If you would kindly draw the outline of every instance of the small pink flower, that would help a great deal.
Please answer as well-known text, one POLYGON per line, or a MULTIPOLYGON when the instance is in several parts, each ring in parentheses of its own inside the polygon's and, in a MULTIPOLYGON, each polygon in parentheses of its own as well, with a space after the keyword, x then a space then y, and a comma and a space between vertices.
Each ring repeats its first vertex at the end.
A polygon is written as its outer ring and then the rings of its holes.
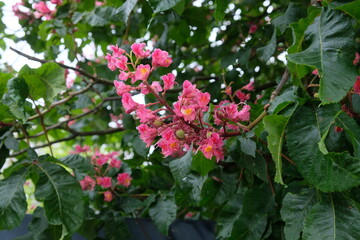
POLYGON ((250 94, 248 94, 250 93, 246 94, 239 90, 238 89, 235 93, 235 95, 241 102, 245 102, 246 100, 250 99, 250 94))
POLYGON ((122 56, 125 52, 126 51, 120 48, 116 45, 110 45, 109 47, 112 52, 113 52, 112 54, 113 56, 118 58, 122 56))
POLYGON ((315 75, 320 76, 319 73, 318 69, 316 69, 312 71, 312 74, 315 75))
POLYGON ((175 82, 175 75, 171 73, 166 74, 168 75, 164 75, 161 77, 164 83, 164 91, 166 91, 170 89, 174 86, 175 82))
POLYGON ((163 131, 161 135, 162 139, 159 141, 158 141, 157 145, 162 149, 162 153, 165 157, 168 156, 172 155, 180 151, 182 146, 176 136, 173 130, 169 128, 167 128, 167 129, 163 131))
POLYGON ((34 9, 43 14, 50 14, 51 12, 51 11, 48 7, 44 1, 40 1, 40 2, 35 4, 34 7, 34 9))
POLYGON ((137 69, 136 70, 134 80, 136 80, 131 82, 134 83, 136 82, 134 81, 140 80, 144 81, 147 80, 148 77, 150 73, 150 67, 151 66, 147 65, 140 64, 141 65, 137 66, 137 69))
POLYGON ((255 89, 253 85, 254 83, 254 81, 250 81, 249 83, 241 88, 242 90, 253 91, 255 89))
POLYGON ((342 132, 343 130, 343 128, 336 126, 334 128, 335 132, 342 132))
POLYGON ((140 124, 137 128, 140 134, 140 138, 144 141, 143 142, 147 144, 147 145, 145 146, 150 147, 153 142, 155 139, 157 135, 157 130, 148 126, 149 125, 144 124, 140 124))
POLYGON ((62 0, 51 0, 51 3, 54 4, 58 5, 62 3, 62 0))
POLYGON ((121 96, 126 93, 129 93, 132 89, 132 87, 123 83, 124 82, 116 81, 115 79, 114 84, 114 85, 116 89, 117 94, 120 96, 121 96))
POLYGON ((129 187, 129 186, 131 183, 132 179, 128 173, 121 173, 120 175, 119 173, 117 178, 118 184, 119 184, 125 187, 129 187))
POLYGON ((108 162, 109 161, 109 157, 105 155, 101 154, 100 155, 96 160, 96 162, 98 166, 102 166, 108 162))
POLYGON ((73 87, 74 83, 75 80, 72 78, 68 77, 67 79, 66 77, 66 88, 69 89, 73 87))
POLYGON ((135 43, 131 45, 131 48, 137 58, 145 58, 150 56, 150 50, 145 51, 144 49, 146 45, 145 43, 135 43))
POLYGON ((93 179, 89 176, 85 176, 85 178, 84 179, 80 181, 80 183, 82 190, 90 190, 90 191, 94 190, 95 184, 96 184, 94 179, 93 179))
POLYGON ((195 106, 196 105, 192 105, 188 106, 184 106, 180 108, 182 109, 180 110, 182 114, 182 116, 184 119, 184 120, 188 121, 192 121, 196 118, 196 114, 197 112, 195 106))
POLYGON ((140 119, 140 123, 150 123, 157 119, 157 118, 153 111, 149 109, 145 108, 145 106, 143 105, 139 105, 139 107, 136 112, 137 117, 140 119))
POLYGON ((120 58, 115 59, 115 66, 121 70, 126 71, 128 70, 127 63, 128 60, 127 57, 123 56, 118 57, 120 58))
POLYGON ((249 34, 253 34, 257 31, 258 27, 256 24, 251 24, 250 28, 249 29, 249 34))
POLYGON ((198 95, 199 99, 198 97, 198 104, 204 111, 204 108, 206 108, 210 101, 211 96, 210 95, 208 92, 202 93, 203 92, 199 92, 198 95))
POLYGON ((200 147, 201 152, 203 152, 204 156, 209 159, 211 159, 214 155, 217 161, 217 162, 224 159, 223 146, 223 142, 221 138, 218 133, 212 133, 210 137, 205 140, 205 141, 200 147))
POLYGON ((111 55, 108 52, 106 56, 105 57, 105 58, 108 62, 108 68, 112 71, 116 70, 116 58, 111 55))
POLYGON ((132 78, 133 77, 133 73, 131 72, 120 71, 120 75, 118 76, 119 80, 125 81, 129 78, 132 78))
POLYGON ((229 96, 233 95, 232 94, 232 90, 231 86, 227 86, 225 89, 225 94, 229 96))
POLYGON ((359 95, 360 95, 360 76, 357 76, 357 80, 355 81, 354 85, 353 89, 354 87, 354 92, 359 95))
POLYGON ((83 146, 77 145, 75 147, 75 152, 77 153, 81 153, 90 151, 90 147, 86 145, 83 146))
POLYGON ((111 191, 108 191, 104 192, 104 201, 107 202, 111 202, 113 199, 113 195, 111 191))
POLYGON ((121 168, 122 162, 121 161, 114 158, 113 157, 110 161, 110 166, 114 168, 118 168, 117 169, 121 168))
POLYGON ((360 60, 360 55, 357 51, 355 54, 355 59, 353 60, 353 64, 356 65, 357 65, 360 60))
POLYGON ((172 63, 172 59, 169 56, 168 52, 160 50, 161 49, 155 49, 152 54, 152 66, 155 67, 167 67, 172 63))
POLYGON ((251 107, 249 105, 245 105, 240 112, 238 112, 237 116, 240 121, 249 121, 250 119, 250 111, 251 107))
POLYGON ((111 178, 109 177, 99 177, 98 180, 98 184, 104 188, 110 188, 112 184, 111 178))
POLYGON ((134 102, 130 94, 128 93, 124 93, 122 97, 122 104, 125 109, 126 113, 129 114, 134 111, 137 110, 137 109, 139 105, 138 103, 134 102))

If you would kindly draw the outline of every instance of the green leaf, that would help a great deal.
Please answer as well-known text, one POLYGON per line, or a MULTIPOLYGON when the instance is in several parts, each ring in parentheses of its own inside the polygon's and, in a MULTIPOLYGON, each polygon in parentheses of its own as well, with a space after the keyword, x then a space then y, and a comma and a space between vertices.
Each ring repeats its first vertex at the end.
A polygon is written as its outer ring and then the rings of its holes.
POLYGON ((6 88, 8 80, 9 80, 13 77, 12 74, 5 73, 1 73, 0 71, 0 100, 4 94, 5 93, 7 89, 6 88))
POLYGON ((116 16, 116 9, 111 7, 100 7, 102 8, 97 8, 86 16, 85 17, 84 21, 88 24, 93 27, 101 27, 106 25, 110 23, 116 16))
POLYGON ((228 1, 219 0, 215 0, 215 6, 216 4, 215 8, 214 17, 218 22, 222 20, 224 18, 225 14, 225 10, 226 10, 229 3, 228 1))
POLYGON ((64 70, 56 63, 44 63, 40 68, 34 69, 30 68, 26 65, 20 70, 19 75, 24 78, 29 87, 30 95, 32 99, 36 100, 40 98, 44 98, 48 102, 52 102, 55 96, 62 91, 66 89, 65 86, 64 70))
POLYGON ((84 206, 82 196, 83 194, 79 184, 65 169, 58 165, 47 161, 45 159, 35 165, 39 173, 39 179, 36 184, 35 196, 38 201, 43 201, 46 214, 50 224, 57 225, 63 224, 68 232, 71 233, 75 232, 80 226, 84 217, 84 206))
POLYGON ((240 147, 242 152, 255 158, 256 148, 256 143, 252 140, 247 138, 239 137, 237 138, 240 143, 240 147))
POLYGON ((291 159, 295 162, 300 172, 305 179, 322 191, 326 192, 339 191, 344 191, 356 186, 360 185, 360 176, 356 169, 360 163, 359 159, 353 158, 346 152, 338 154, 332 153, 325 155, 318 149, 318 143, 321 139, 321 136, 326 130, 327 125, 331 124, 335 115, 337 115, 338 106, 334 105, 328 105, 324 107, 316 110, 310 107, 300 107, 289 121, 287 129, 287 145, 291 159), (342 164, 338 159, 343 159, 346 164, 342 164))
POLYGON ((22 236, 16 238, 15 240, 31 240, 36 239, 34 240, 43 239, 47 236, 42 235, 44 232, 48 227, 49 226, 47 218, 46 218, 44 209, 40 207, 37 207, 32 215, 32 219, 28 227, 28 233, 22 236))
POLYGON ((181 0, 147 0, 147 1, 151 7, 154 13, 159 13, 157 12, 165 11, 173 7, 178 4, 181 0))
POLYGON ((193 156, 192 151, 192 145, 185 155, 180 158, 174 160, 169 163, 169 165, 170 169, 175 181, 179 183, 180 182, 188 175, 191 169, 191 165, 193 156))
POLYGON ((285 223, 284 233, 287 240, 298 240, 302 231, 304 225, 304 221, 309 212, 316 202, 316 191, 312 189, 303 189, 300 194, 287 193, 283 200, 282 205, 281 211, 280 211, 282 219, 285 223))
POLYGON ((74 174, 79 175, 82 177, 83 177, 88 174, 93 172, 94 171, 94 167, 93 166, 88 159, 84 158, 79 155, 69 155, 65 157, 58 160, 61 162, 72 169, 76 173, 74 174))
POLYGON ((204 156, 202 152, 199 151, 193 158, 192 160, 191 169, 196 171, 202 175, 202 176, 206 176, 215 166, 215 160, 213 159, 208 159, 204 156))
POLYGON ((360 128, 356 121, 352 118, 347 115, 346 113, 342 112, 338 117, 335 122, 339 124, 338 125, 344 129, 346 136, 351 143, 352 143, 354 151, 354 155, 355 157, 360 159, 360 128))
POLYGON ((5 140, 5 145, 8 149, 19 150, 19 141, 15 139, 13 135, 11 133, 5 140))
POLYGON ((5 179, 0 181, 0 229, 11 229, 19 225, 22 221, 25 216, 27 208, 26 196, 23 187, 26 179, 27 171, 25 170, 21 170, 16 172, 9 177, 5 179))
POLYGON ((288 7, 285 12, 285 14, 281 16, 276 18, 272 21, 276 28, 278 28, 282 34, 284 33, 286 29, 289 25, 290 24, 297 21, 302 17, 303 17, 303 9, 299 8, 295 3, 291 2, 290 2, 288 7))
POLYGON ((264 62, 268 61, 271 56, 275 53, 276 47, 276 40, 277 42, 276 35, 276 29, 274 29, 270 42, 265 46, 258 48, 256 52, 259 57, 260 60, 264 62))
POLYGON ((287 89, 282 93, 282 94, 278 96, 272 101, 268 111, 269 113, 270 114, 275 115, 277 114, 288 107, 289 105, 293 105, 293 108, 288 112, 284 114, 285 113, 281 114, 286 117, 290 116, 296 108, 298 104, 297 96, 295 94, 297 87, 292 87, 287 89))
POLYGON ((5 105, 0 103, 0 117, 1 121, 6 122, 10 122, 14 120, 14 117, 8 106, 5 105))
POLYGON ((27 118, 26 116, 25 109, 25 100, 28 96, 29 94, 29 90, 28 86, 23 78, 22 78, 16 77, 18 78, 13 78, 8 81, 7 86, 8 91, 4 94, 2 99, 2 103, 8 106, 13 115, 18 118, 25 122, 27 118))
POLYGON ((163 234, 168 235, 168 230, 170 225, 176 218, 177 207, 173 199, 169 198, 165 199, 161 198, 157 200, 157 201, 149 210, 149 214, 152 220, 157 227, 163 234))
MULTIPOLYGON (((299 20, 298 22, 290 24, 291 29, 292 27, 293 42, 292 46, 288 48, 288 53, 290 54, 297 53, 302 51, 303 43, 305 36, 305 32, 309 25, 311 25, 316 17, 320 14, 321 10, 320 8, 313 7, 309 7, 311 8, 308 8, 308 16, 305 18, 299 20)), ((295 85, 299 85, 300 83, 300 79, 304 77, 309 71, 308 67, 303 65, 296 64, 292 62, 288 62, 288 67, 292 74, 292 78, 295 85)))
POLYGON ((353 85, 356 78, 356 74, 355 67, 352 63, 355 53, 355 49, 354 32, 352 26, 351 18, 336 10, 323 8, 320 16, 316 18, 313 24, 309 26, 305 33, 310 42, 309 48, 299 53, 288 54, 288 59, 295 63, 310 66, 318 69, 321 77, 319 90, 320 98, 323 104, 338 102, 344 97, 353 85))
POLYGON ((359 22, 360 20, 360 0, 358 0, 340 6, 335 9, 341 10, 345 12, 351 16, 359 22))
POLYGON ((140 138, 137 134, 132 141, 132 144, 135 152, 141 156, 145 158, 147 157, 149 149, 146 145, 140 138))
POLYGON ((285 133, 285 129, 288 122, 290 118, 289 117, 285 117, 281 115, 272 115, 270 116, 266 116, 263 120, 265 129, 268 133, 267 139, 269 151, 270 151, 276 167, 275 181, 283 185, 282 172, 282 159, 281 155, 282 153, 282 149, 285 133))
POLYGON ((116 10, 116 15, 119 15, 119 17, 124 24, 127 25, 128 23, 128 19, 132 10, 133 10, 138 0, 127 0, 123 5, 116 10))
POLYGON ((314 206, 310 211, 304 222, 303 239, 306 240, 310 240, 314 239, 321 240, 355 240, 360 239, 360 212, 355 202, 350 199, 346 199, 340 196, 329 194, 322 196, 322 201, 314 206))

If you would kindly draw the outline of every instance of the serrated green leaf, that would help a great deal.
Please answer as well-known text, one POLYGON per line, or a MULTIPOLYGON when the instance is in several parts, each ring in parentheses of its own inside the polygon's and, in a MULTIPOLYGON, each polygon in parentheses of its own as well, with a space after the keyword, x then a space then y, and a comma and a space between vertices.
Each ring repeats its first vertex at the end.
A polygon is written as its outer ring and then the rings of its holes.
POLYGON ((123 23, 125 23, 126 26, 128 23, 128 19, 138 0, 127 0, 122 6, 117 9, 116 10, 116 15, 119 15, 119 17, 123 23))
POLYGON ((65 157, 58 160, 67 166, 71 168, 73 171, 74 169, 75 174, 80 176, 83 177, 88 174, 94 172, 94 168, 93 166, 88 159, 84 158, 79 155, 69 155, 65 157))
POLYGON ((310 42, 309 48, 299 53, 288 54, 287 58, 294 63, 310 66, 318 69, 321 77, 319 90, 320 98, 323 104, 338 102, 344 97, 353 85, 356 78, 355 66, 351 64, 355 55, 355 49, 354 32, 352 26, 351 18, 336 10, 326 8, 322 8, 321 15, 315 19, 314 23, 308 27, 305 33, 310 42))
POLYGON ((311 208, 311 209, 304 222, 303 239, 306 240, 310 240, 314 239, 321 240, 355 240, 360 239, 360 212, 356 204, 350 199, 343 198, 343 197, 330 194, 322 195, 322 201, 311 208))
POLYGON ((0 118, 2 122, 10 122, 14 120, 14 117, 8 106, 5 105, 0 103, 0 118))
POLYGON ((258 48, 256 52, 259 57, 260 60, 264 62, 268 61, 271 56, 275 53, 276 47, 276 40, 277 42, 276 33, 276 29, 274 29, 272 36, 269 43, 265 46, 258 48))
POLYGON ((223 20, 222 19, 224 18, 225 14, 225 10, 226 10, 229 3, 228 1, 219 0, 215 0, 215 8, 214 17, 218 22, 223 20))
POLYGON ((6 92, 7 88, 7 84, 8 80, 9 80, 13 77, 12 74, 5 73, 1 73, 0 71, 0 100, 5 92, 6 92))
POLYGON ((26 214, 27 206, 26 198, 23 186, 26 180, 27 170, 21 170, 16 172, 7 178, 0 181, 0 229, 11 229, 19 225, 22 221, 26 214))
POLYGON ((349 142, 351 142, 354 150, 354 155, 355 157, 360 159, 360 128, 356 121, 343 112, 336 118, 336 123, 338 123, 338 125, 344 129, 347 139, 348 137, 349 142))
POLYGON ((203 176, 205 176, 214 168, 216 164, 214 159, 208 159, 204 156, 202 152, 199 151, 193 158, 192 160, 191 169, 198 172, 199 173, 203 176))
POLYGON ((327 125, 333 121, 334 117, 337 113, 337 105, 328 105, 326 110, 323 108, 316 110, 310 107, 300 107, 289 121, 287 129, 287 145, 291 159, 295 162, 300 172, 306 180, 322 191, 326 192, 337 191, 344 191, 356 186, 360 186, 360 175, 353 170, 358 166, 359 160, 352 157, 346 152, 338 154, 330 153, 324 156, 319 149, 318 143, 321 139, 321 135, 325 132, 327 125), (342 158, 346 160, 346 164, 342 165, 337 161, 342 158))
POLYGON ((5 145, 8 149, 17 150, 15 151, 19 150, 19 141, 15 139, 13 135, 11 133, 5 140, 5 145))
POLYGON ((276 167, 275 181, 283 185, 282 172, 282 158, 281 156, 282 152, 282 148, 284 140, 286 126, 290 118, 289 117, 285 117, 281 115, 273 115, 267 116, 263 119, 265 129, 268 133, 267 139, 269 151, 270 151, 276 167))
POLYGON ((88 24, 93 27, 100 27, 104 26, 108 24, 115 18, 116 18, 116 9, 111 7, 100 7, 102 8, 97 8, 93 11, 85 16, 84 21, 88 24))
POLYGON ((240 147, 242 152, 255 158, 256 148, 256 144, 253 140, 246 138, 239 137, 237 138, 240 143, 240 147))
POLYGON ((132 141, 132 144, 134 148, 134 151, 141 156, 145 158, 147 157, 149 149, 146 145, 140 138, 137 134, 132 141))
POLYGON ((286 8, 285 14, 281 16, 276 18, 272 21, 276 28, 278 28, 282 34, 284 33, 286 29, 289 25, 290 24, 299 20, 304 15, 303 12, 304 12, 303 9, 299 8, 295 3, 291 2, 290 2, 287 9, 286 8))
POLYGON ((165 11, 173 7, 178 4, 181 0, 147 0, 147 1, 151 7, 154 13, 159 13, 157 12, 165 11))
POLYGON ((165 199, 160 198, 155 204, 154 206, 150 207, 149 212, 149 214, 152 220, 157 227, 163 234, 168 235, 168 230, 170 225, 176 218, 177 207, 173 199, 169 198, 165 199))
POLYGON ((268 110, 269 114, 276 115, 287 107, 292 104, 294 104, 293 111, 291 111, 287 114, 283 115, 286 117, 290 116, 296 108, 298 104, 297 96, 295 95, 296 87, 292 87, 287 89, 282 93, 282 94, 278 96, 272 101, 270 106, 268 110))
POLYGON ((337 9, 345 12, 351 16, 359 22, 360 20, 360 0, 358 0, 340 6, 335 9, 337 9))
POLYGON ((44 239, 45 236, 42 236, 44 231, 48 228, 48 221, 45 215, 45 212, 43 208, 39 207, 37 207, 32 215, 32 219, 28 227, 29 232, 26 234, 15 239, 13 240, 37 240, 44 239))
POLYGON ((45 159, 33 166, 38 169, 39 175, 39 179, 36 184, 35 196, 37 200, 44 202, 44 207, 49 223, 55 225, 63 224, 68 232, 71 233, 75 232, 80 226, 84 217, 84 205, 82 197, 83 194, 79 184, 65 169, 55 163, 49 162, 45 159))
POLYGON ((304 225, 304 221, 309 212, 316 202, 317 197, 316 196, 316 191, 313 189, 303 189, 300 194, 287 193, 283 200, 282 205, 281 211, 280 211, 282 219, 285 223, 284 233, 287 240, 298 240, 302 231, 304 225))
POLYGON ((27 118, 25 111, 25 100, 28 96, 29 94, 29 90, 28 86, 23 78, 22 78, 16 77, 18 78, 13 78, 8 81, 7 83, 7 87, 8 91, 4 94, 2 99, 2 103, 8 106, 13 115, 18 118, 25 122, 27 118))
POLYGON ((169 165, 170 169, 175 181, 177 182, 181 182, 189 173, 191 169, 191 165, 193 156, 192 151, 192 145, 190 148, 184 156, 180 158, 174 160, 169 163, 169 165))

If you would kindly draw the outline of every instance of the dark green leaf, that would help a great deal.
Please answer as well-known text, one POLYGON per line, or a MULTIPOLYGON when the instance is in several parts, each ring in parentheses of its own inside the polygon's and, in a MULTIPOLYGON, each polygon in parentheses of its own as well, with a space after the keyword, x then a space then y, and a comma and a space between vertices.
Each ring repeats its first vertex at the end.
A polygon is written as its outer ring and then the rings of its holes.
POLYGON ((287 131, 287 145, 291 158, 296 164, 300 172, 305 179, 322 191, 326 192, 335 191, 344 191, 356 186, 360 185, 360 175, 355 170, 358 166, 359 160, 352 157, 347 153, 336 154, 332 153, 325 155, 319 150, 318 144, 321 139, 321 135, 326 131, 327 126, 333 122, 334 116, 338 114, 338 106, 334 105, 329 105, 316 110, 309 107, 300 107, 289 121, 287 131), (342 164, 338 159, 343 159, 346 164, 342 164))
POLYGON ((14 173, 6 179, 0 181, 0 229, 11 229, 19 225, 22 221, 26 213, 27 207, 26 197, 24 191, 23 186, 26 180, 27 170, 21 170, 14 173))
POLYGON ((321 101, 325 104, 340 101, 346 94, 353 85, 356 78, 355 66, 351 64, 355 55, 354 31, 353 31, 351 19, 337 10, 323 8, 320 16, 316 18, 313 24, 306 30, 305 34, 311 42, 309 47, 305 50, 299 53, 288 54, 288 59, 294 63, 301 64, 317 68, 321 77, 320 82, 320 87, 319 92, 321 101))
POLYGON ((265 46, 257 49, 257 55, 258 55, 260 60, 264 62, 265 62, 275 53, 276 47, 276 40, 277 42, 276 35, 276 29, 274 29, 270 42, 265 46))
POLYGON ((237 138, 240 143, 240 147, 242 152, 255 158, 256 148, 256 144, 253 140, 246 138, 239 137, 237 138))
POLYGON ((304 15, 303 13, 304 11, 295 4, 296 3, 290 2, 288 7, 284 15, 280 16, 273 20, 273 24, 279 29, 281 33, 284 33, 286 29, 289 25, 290 24, 299 20, 304 15))
POLYGON ((193 158, 192 161, 191 168, 199 173, 203 176, 205 176, 214 168, 216 164, 214 159, 208 159, 204 156, 202 152, 199 151, 193 158))
POLYGON ((168 235, 168 230, 170 225, 176 218, 177 207, 173 199, 169 198, 165 199, 161 198, 155 203, 155 205, 149 208, 149 214, 154 223, 157 227, 163 234, 168 235))
POLYGON ((351 141, 354 151, 354 155, 355 157, 360 159, 360 128, 356 121, 343 112, 337 117, 336 121, 340 127, 342 127, 345 131, 346 136, 348 139, 350 143, 351 141))
POLYGON ((181 0, 147 0, 147 1, 151 7, 154 13, 159 13, 157 12, 165 11, 173 7, 178 4, 181 0))
POLYGON ((11 133, 5 140, 5 145, 8 149, 17 150, 15 151, 19 150, 19 141, 15 139, 13 135, 11 133))
POLYGON ((5 73, 1 73, 0 71, 0 100, 5 92, 6 92, 6 88, 8 80, 12 78, 13 76, 11 74, 5 73))
POLYGON ((138 135, 137 136, 136 135, 132 141, 132 144, 135 152, 141 156, 145 158, 147 157, 149 149, 146 145, 140 138, 138 135))
POLYGON ((216 4, 215 8, 214 17, 218 22, 223 20, 222 19, 224 18, 225 14, 225 10, 226 10, 229 3, 228 1, 219 0, 215 0, 215 6, 216 4))
POLYGON ((345 12, 351 16, 359 22, 360 20, 360 1, 358 0, 340 6, 335 9, 341 10, 345 12))
POLYGON ((36 185, 35 196, 39 201, 43 201, 46 214, 50 224, 58 225, 63 224, 68 232, 71 233, 75 232, 80 226, 84 217, 84 206, 82 196, 83 194, 79 184, 65 169, 58 165, 51 162, 46 162, 45 159, 35 165, 39 172, 39 179, 36 185))
POLYGON ((134 8, 138 0, 127 0, 121 7, 116 10, 116 15, 119 15, 119 17, 124 24, 127 25, 128 23, 128 19, 131 12, 134 8))
POLYGON ((190 147, 190 148, 184 156, 180 158, 174 160, 169 163, 169 165, 170 169, 175 181, 177 182, 181 182, 189 173, 191 169, 191 165, 193 156, 192 151, 192 147, 190 147))
POLYGON ((283 185, 282 172, 282 148, 284 140, 286 126, 289 120, 289 117, 285 117, 281 115, 273 115, 267 116, 263 119, 265 129, 268 133, 267 139, 269 151, 270 151, 275 164, 276 170, 275 181, 283 185))
POLYGON ((94 167, 93 166, 88 159, 84 158, 79 155, 69 155, 65 157, 58 160, 63 163, 63 164, 71 168, 75 173, 81 175, 79 176, 83 177, 88 174, 93 172, 94 171, 94 167))
POLYGON ((116 11, 114 8, 110 7, 100 7, 102 8, 97 8, 86 16, 85 17, 84 21, 88 24, 93 27, 101 27, 106 25, 110 23, 116 16, 116 11))
POLYGON ((28 96, 29 94, 29 90, 28 86, 23 78, 13 78, 8 81, 7 86, 8 92, 6 92, 3 96, 2 100, 3 104, 7 105, 14 116, 20 119, 24 122, 26 121, 27 117, 26 118, 25 107, 25 100, 28 96))
POLYGON ((283 200, 282 204, 281 213, 281 217, 285 224, 284 232, 287 240, 298 240, 302 231, 304 225, 304 221, 310 210, 316 202, 316 191, 313 189, 305 189, 299 194, 287 193, 283 200))

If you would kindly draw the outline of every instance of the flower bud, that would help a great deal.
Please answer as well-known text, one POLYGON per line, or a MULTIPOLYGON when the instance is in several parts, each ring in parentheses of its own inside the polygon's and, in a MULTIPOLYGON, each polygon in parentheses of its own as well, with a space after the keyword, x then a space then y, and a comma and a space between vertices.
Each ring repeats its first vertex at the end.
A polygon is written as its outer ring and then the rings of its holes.
POLYGON ((154 126, 159 127, 163 124, 163 122, 159 120, 155 120, 153 123, 154 126))
POLYGON ((176 134, 176 135, 179 139, 183 139, 185 137, 185 133, 182 129, 178 129, 180 130, 177 130, 175 134, 176 134))

